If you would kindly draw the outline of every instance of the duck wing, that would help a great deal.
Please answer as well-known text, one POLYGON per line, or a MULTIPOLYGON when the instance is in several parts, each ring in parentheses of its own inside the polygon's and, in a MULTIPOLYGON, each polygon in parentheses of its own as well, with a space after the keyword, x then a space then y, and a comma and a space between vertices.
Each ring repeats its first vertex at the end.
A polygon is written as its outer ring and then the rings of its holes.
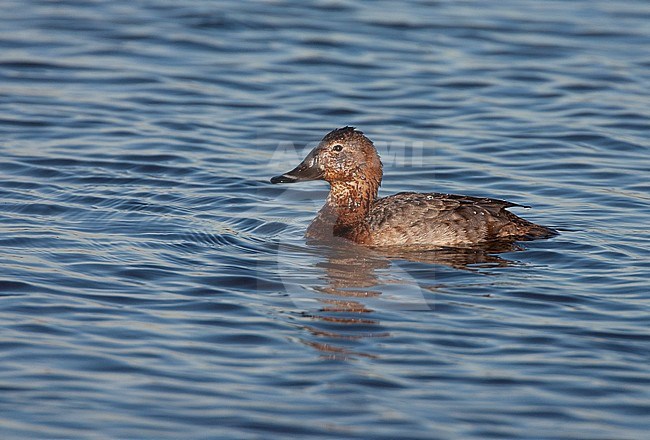
MULTIPOLYGON (((518 207, 531 208, 528 206, 519 204, 499 199, 475 197, 471 196, 451 194, 431 193, 423 193, 421 194, 428 197, 431 196, 436 199, 445 200, 453 200, 465 204, 472 204, 480 206, 498 208, 500 209, 512 207, 518 207)), ((408 194, 415 196, 420 195, 419 193, 399 193, 395 195, 408 194)))

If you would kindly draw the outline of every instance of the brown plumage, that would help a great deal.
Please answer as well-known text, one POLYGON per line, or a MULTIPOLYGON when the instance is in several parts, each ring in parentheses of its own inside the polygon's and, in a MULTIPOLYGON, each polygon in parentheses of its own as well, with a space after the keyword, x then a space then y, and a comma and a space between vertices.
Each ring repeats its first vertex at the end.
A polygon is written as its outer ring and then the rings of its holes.
POLYGON ((312 240, 327 240, 333 237, 342 237, 368 246, 463 246, 491 241, 514 240, 526 240, 549 237, 558 234, 553 230, 530 222, 510 212, 506 208, 520 205, 501 200, 435 193, 413 193, 405 192, 378 199, 377 195, 382 176, 382 165, 373 143, 361 132, 351 127, 343 127, 327 134, 323 139, 294 170, 271 179, 271 183, 290 183, 306 180, 326 180, 330 185, 330 191, 325 204, 307 230, 306 237, 312 240))

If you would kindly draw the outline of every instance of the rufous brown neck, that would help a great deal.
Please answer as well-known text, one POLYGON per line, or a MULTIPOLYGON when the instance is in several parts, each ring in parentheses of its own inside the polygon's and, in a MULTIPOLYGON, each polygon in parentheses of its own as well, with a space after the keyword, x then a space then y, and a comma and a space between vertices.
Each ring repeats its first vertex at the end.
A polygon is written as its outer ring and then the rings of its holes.
POLYGON ((331 216, 335 218, 332 231, 334 236, 346 238, 361 244, 369 239, 369 232, 366 219, 374 201, 377 197, 378 187, 379 185, 370 180, 365 179, 349 182, 332 182, 323 210, 329 212, 331 216))
POLYGON ((326 202, 326 206, 330 212, 335 213, 336 217, 335 225, 340 227, 356 225, 364 221, 378 193, 378 184, 368 179, 352 181, 336 181, 330 183, 331 187, 326 202))
POLYGON ((355 182, 332 182, 330 190, 325 204, 307 230, 306 237, 316 239, 327 239, 333 237, 342 237, 361 243, 367 241, 368 229, 366 222, 366 218, 377 195, 379 183, 363 179, 355 182))

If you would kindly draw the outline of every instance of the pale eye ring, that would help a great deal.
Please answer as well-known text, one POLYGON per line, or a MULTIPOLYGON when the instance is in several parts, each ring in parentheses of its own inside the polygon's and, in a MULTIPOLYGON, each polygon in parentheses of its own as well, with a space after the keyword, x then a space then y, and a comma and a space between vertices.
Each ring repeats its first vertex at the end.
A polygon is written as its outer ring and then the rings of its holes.
POLYGON ((338 152, 342 151, 343 147, 342 145, 338 144, 337 144, 332 147, 332 149, 337 152, 338 152))

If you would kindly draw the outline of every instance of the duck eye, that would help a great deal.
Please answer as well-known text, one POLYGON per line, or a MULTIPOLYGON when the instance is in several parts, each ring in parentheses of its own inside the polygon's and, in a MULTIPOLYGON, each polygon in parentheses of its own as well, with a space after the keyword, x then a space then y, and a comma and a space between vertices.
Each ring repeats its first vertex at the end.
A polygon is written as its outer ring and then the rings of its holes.
POLYGON ((332 149, 337 152, 338 152, 342 151, 343 147, 342 145, 338 144, 337 144, 332 147, 332 149))

